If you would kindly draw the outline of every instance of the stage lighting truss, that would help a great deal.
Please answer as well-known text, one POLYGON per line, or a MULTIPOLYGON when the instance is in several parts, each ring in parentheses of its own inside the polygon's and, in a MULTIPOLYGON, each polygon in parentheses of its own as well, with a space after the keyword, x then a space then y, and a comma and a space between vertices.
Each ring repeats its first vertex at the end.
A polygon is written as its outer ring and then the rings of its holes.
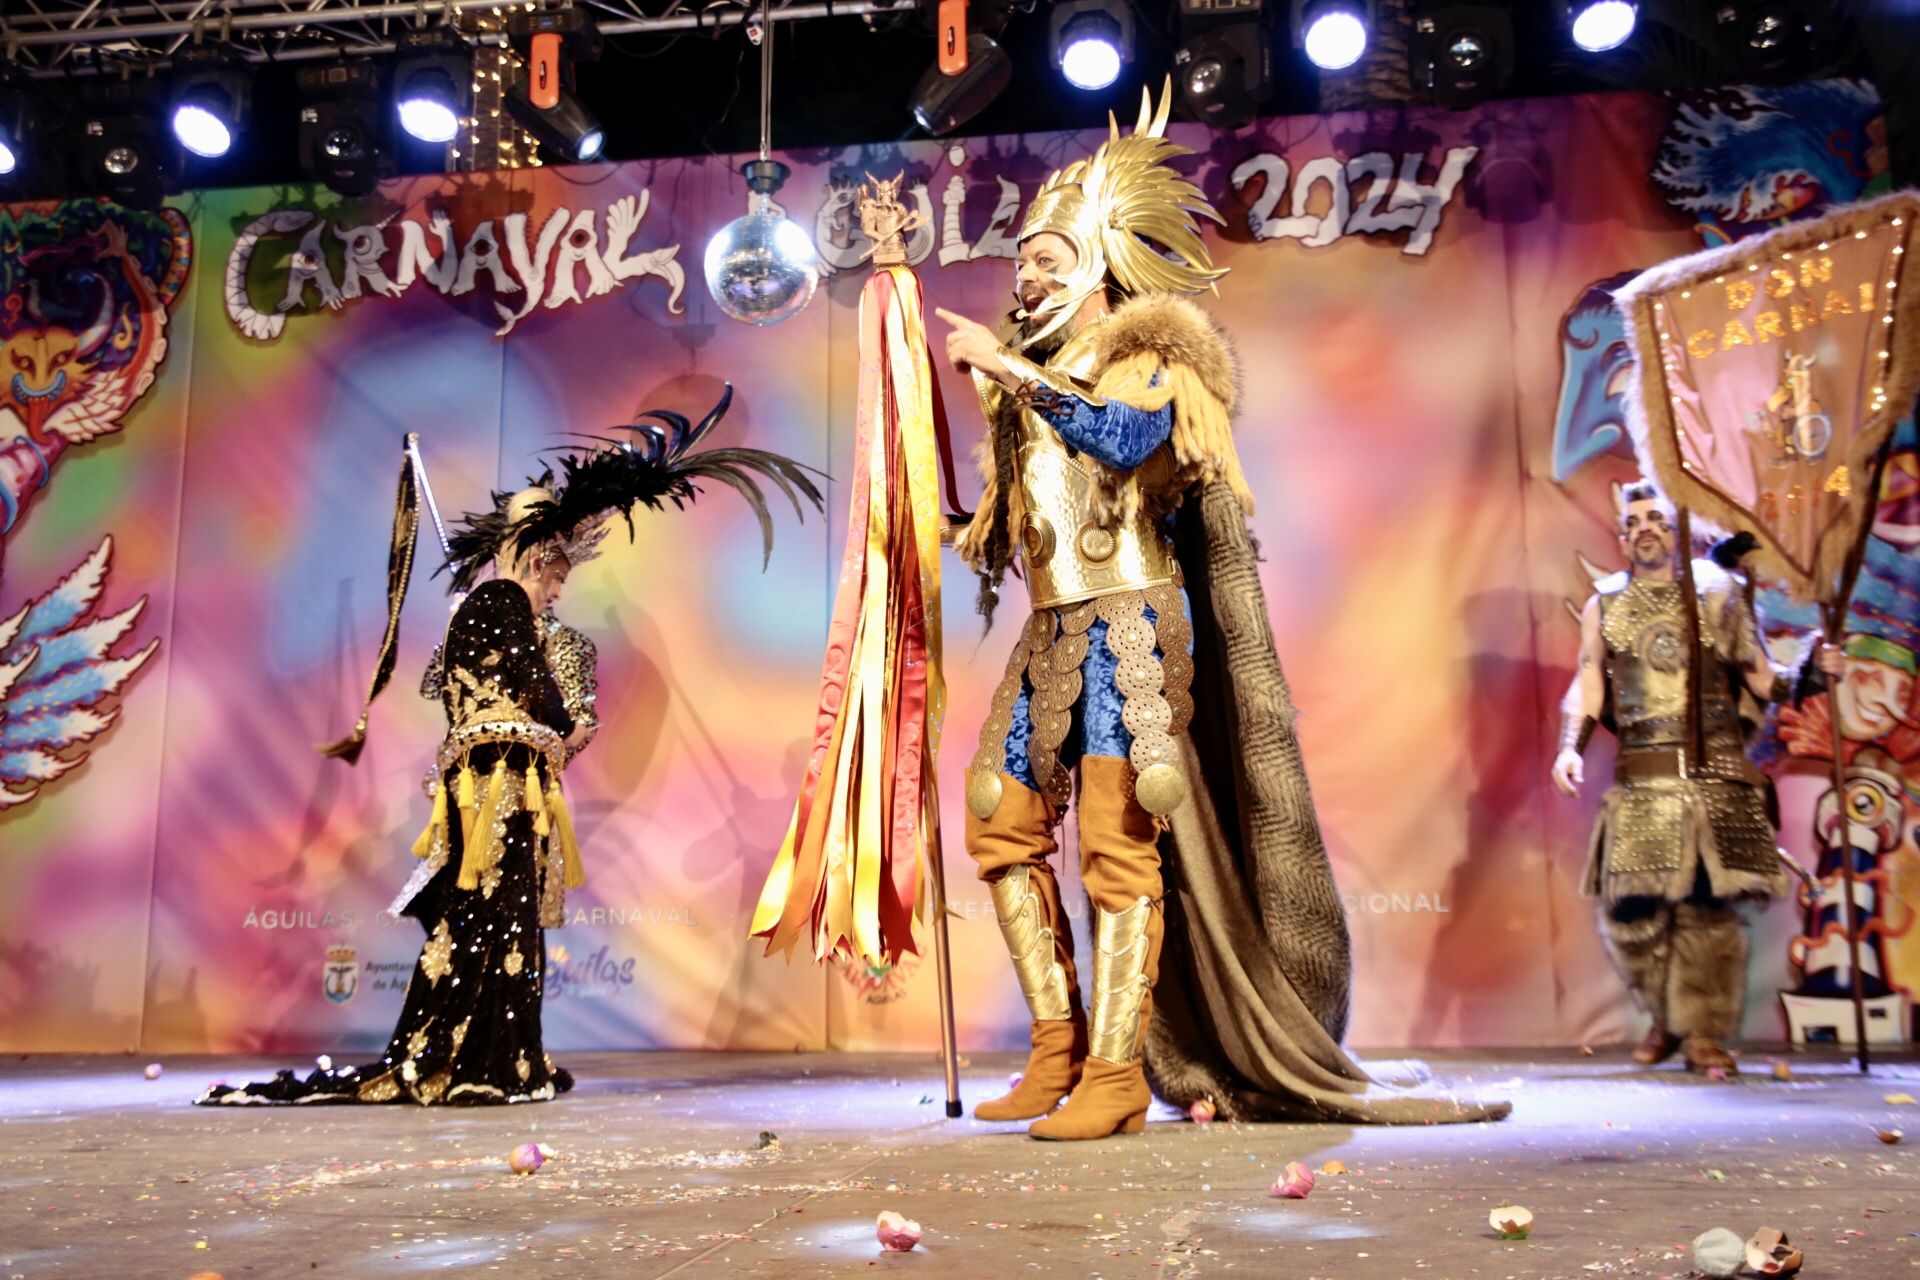
POLYGON ((1439 106, 1456 110, 1495 94, 1509 82, 1515 70, 1515 47, 1512 14, 1505 0, 1476 3, 1453 3, 1446 0, 1428 0, 1413 7, 1409 56, 1412 79, 1439 106))
POLYGON ((295 74, 299 93, 299 152, 302 171, 341 195, 364 196, 393 171, 386 99, 381 65, 364 58, 301 69, 295 74))
POLYGON ((1107 88, 1117 80, 1124 65, 1133 59, 1135 26, 1133 10, 1127 0, 1056 0, 1049 18, 1049 52, 1052 61, 1069 83, 1080 89, 1093 91, 1107 88))
POLYGON ((1174 76, 1180 109, 1185 117, 1221 128, 1239 128, 1251 122, 1272 94, 1271 53, 1273 34, 1265 0, 1179 0, 1181 43, 1174 55, 1174 76))
MULTIPOLYGON (((187 40, 214 41, 251 62, 335 61, 347 50, 359 57, 396 52, 402 33, 422 24, 469 24, 514 6, 501 0, 278 0, 35 0, 2 5, 7 56, 32 75, 60 74, 78 67, 163 71, 176 60, 187 40)), ((736 4, 671 4, 658 16, 648 16, 639 0, 581 0, 579 7, 597 10, 599 32, 608 37, 718 30, 746 23, 749 8, 736 4)), ((789 0, 770 14, 774 22, 883 15, 901 6, 904 0, 789 0)), ((497 32, 475 37, 476 43, 504 44, 506 38, 497 32)))
POLYGON ((583 9, 515 13, 508 28, 526 63, 506 97, 509 116, 540 143, 568 161, 586 163, 600 159, 606 137, 598 121, 570 90, 573 63, 597 60, 602 48, 600 33, 583 9))
POLYGON ((1638 4, 1631 0, 1570 0, 1566 5, 1569 34, 1574 44, 1583 51, 1594 54, 1604 53, 1624 45, 1634 33, 1638 18, 1638 4))
POLYGON ((1291 0, 1293 38, 1296 46, 1302 48, 1312 62, 1323 70, 1336 71, 1352 67, 1365 53, 1376 18, 1374 0, 1291 0))
POLYGON ((405 134, 421 142, 435 145, 453 143, 471 110, 470 84, 473 74, 473 49, 451 28, 439 27, 406 32, 398 38, 392 78, 395 113, 405 134))
POLYGON ((1721 0, 1714 9, 1716 35, 1723 62, 1744 82, 1779 82, 1801 78, 1819 71, 1827 49, 1832 7, 1830 0, 1721 0))
POLYGON ((175 177, 174 146, 157 119, 162 97, 153 81, 144 78, 87 84, 82 102, 76 183, 82 190, 105 197, 130 208, 157 209, 175 177))
POLYGON ((174 58, 168 117, 174 137, 189 154, 205 159, 217 159, 229 154, 239 135, 251 94, 251 76, 222 45, 197 45, 182 49, 174 58))

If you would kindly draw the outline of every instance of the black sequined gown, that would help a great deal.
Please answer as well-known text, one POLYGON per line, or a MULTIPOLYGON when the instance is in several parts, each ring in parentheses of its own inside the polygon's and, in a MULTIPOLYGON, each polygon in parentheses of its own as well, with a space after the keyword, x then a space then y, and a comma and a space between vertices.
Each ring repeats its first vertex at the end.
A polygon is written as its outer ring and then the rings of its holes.
POLYGON ((583 638, 549 619, 537 623, 522 587, 498 579, 479 586, 454 613, 443 648, 440 687, 451 730, 439 760, 438 784, 458 814, 461 769, 470 769, 483 795, 499 764, 500 793, 481 812, 496 836, 489 858, 469 859, 460 820, 444 822, 422 837, 423 862, 393 908, 419 920, 428 935, 410 980, 398 1023, 382 1058, 366 1065, 315 1071, 302 1080, 290 1071, 236 1089, 217 1085, 199 1100, 202 1104, 343 1103, 497 1104, 547 1100, 571 1087, 571 1076, 555 1066, 542 1048, 541 1009, 545 954, 543 921, 560 924, 565 875, 561 852, 528 796, 529 767, 543 792, 565 754, 553 749, 574 730, 569 703, 591 724, 592 649, 583 638), (565 697, 547 660, 556 641, 568 649, 574 697, 565 697))

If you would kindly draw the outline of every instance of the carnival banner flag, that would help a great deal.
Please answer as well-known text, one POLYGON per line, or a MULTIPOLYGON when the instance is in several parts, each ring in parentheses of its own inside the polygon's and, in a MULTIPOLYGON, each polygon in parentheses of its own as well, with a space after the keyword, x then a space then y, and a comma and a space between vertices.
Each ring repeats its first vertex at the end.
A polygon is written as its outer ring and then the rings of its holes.
POLYGON ((918 953, 914 930, 928 854, 938 850, 936 756, 945 702, 939 609, 941 528, 936 434, 944 416, 929 360, 920 281, 905 264, 876 269, 860 299, 860 384, 847 539, 825 657, 811 754, 790 825, 753 917, 752 934, 768 939, 768 952, 790 952, 804 937, 815 960, 850 956, 868 964, 893 964, 905 953, 918 953))
POLYGON ((1639 412, 1632 415, 1639 455, 1676 504, 1758 539, 1758 568, 1800 598, 1831 606, 1845 593, 1840 578, 1874 508, 1875 459, 1900 419, 1910 412, 1920 374, 1920 295, 1902 279, 1920 212, 1920 195, 1906 192, 1655 267, 1619 291, 1638 357, 1639 412))

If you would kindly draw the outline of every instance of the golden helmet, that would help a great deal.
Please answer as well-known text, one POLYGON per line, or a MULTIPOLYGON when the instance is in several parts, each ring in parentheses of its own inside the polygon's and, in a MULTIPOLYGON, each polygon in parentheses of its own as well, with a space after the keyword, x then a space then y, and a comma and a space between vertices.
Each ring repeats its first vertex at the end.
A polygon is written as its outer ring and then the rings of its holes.
POLYGON ((1195 218, 1225 222, 1199 189, 1175 172, 1167 162, 1192 150, 1164 138, 1173 98, 1169 79, 1157 110, 1146 88, 1135 132, 1123 137, 1116 119, 1110 116, 1111 137, 1088 158, 1053 173, 1029 207, 1017 240, 1051 231, 1072 244, 1078 260, 1062 287, 1023 319, 1030 330, 1021 345, 1032 345, 1057 332, 1110 277, 1126 295, 1148 292, 1196 293, 1212 288, 1227 270, 1214 267, 1195 218))

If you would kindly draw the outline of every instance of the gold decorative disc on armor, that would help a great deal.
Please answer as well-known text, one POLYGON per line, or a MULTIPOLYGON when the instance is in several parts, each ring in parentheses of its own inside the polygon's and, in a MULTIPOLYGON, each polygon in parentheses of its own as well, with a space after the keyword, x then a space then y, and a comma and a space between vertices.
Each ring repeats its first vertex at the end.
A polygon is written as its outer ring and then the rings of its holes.
POLYGON ((1157 817, 1171 813, 1181 805, 1186 796, 1186 785, 1184 779, 1174 767, 1166 763, 1156 763, 1139 772, 1135 782, 1136 799, 1144 810, 1157 817))
POLYGON ((966 798, 968 809, 973 816, 983 821, 990 819, 999 806, 1003 791, 1003 783, 998 773, 981 770, 975 770, 969 773, 966 798))
POLYGON ((1089 525, 1082 529, 1078 538, 1078 550, 1084 560, 1094 563, 1102 563, 1112 558, 1118 547, 1117 539, 1112 531, 1095 525, 1089 525))
POLYGON ((1666 675, 1682 671, 1685 664, 1686 643, 1683 629, 1675 619, 1661 618, 1648 622, 1634 639, 1634 650, 1639 657, 1655 670, 1666 675))
POLYGON ((1042 516, 1028 515, 1022 534, 1022 544, 1029 565, 1033 567, 1043 566, 1051 560, 1057 548, 1057 534, 1051 522, 1042 516))

